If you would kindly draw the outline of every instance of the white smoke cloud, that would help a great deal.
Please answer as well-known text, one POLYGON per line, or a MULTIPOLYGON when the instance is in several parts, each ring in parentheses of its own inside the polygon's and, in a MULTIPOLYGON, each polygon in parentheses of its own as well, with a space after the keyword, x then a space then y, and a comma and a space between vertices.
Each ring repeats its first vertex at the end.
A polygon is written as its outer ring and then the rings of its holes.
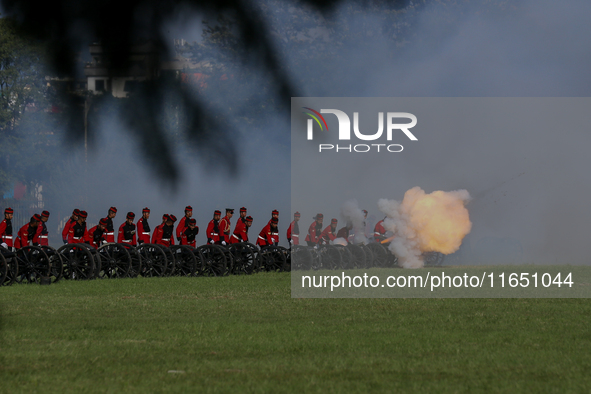
POLYGON ((346 225, 349 221, 352 225, 352 233, 355 235, 352 241, 354 244, 363 243, 367 243, 367 239, 365 235, 366 230, 365 215, 362 209, 360 209, 358 203, 356 199, 352 199, 345 202, 341 207, 340 213, 342 218, 345 219, 346 225))

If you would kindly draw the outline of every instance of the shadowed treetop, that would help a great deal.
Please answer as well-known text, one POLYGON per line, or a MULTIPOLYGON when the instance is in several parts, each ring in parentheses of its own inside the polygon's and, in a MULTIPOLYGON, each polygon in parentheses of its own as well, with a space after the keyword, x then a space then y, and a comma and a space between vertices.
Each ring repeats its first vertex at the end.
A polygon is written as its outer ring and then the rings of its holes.
MULTIPOLYGON (((149 41, 154 45, 158 60, 165 59, 167 49, 163 35, 164 27, 179 6, 188 7, 197 13, 212 16, 230 13, 235 21, 236 34, 242 51, 263 68, 276 97, 278 107, 287 109, 290 99, 296 93, 285 70, 281 65, 271 43, 270 36, 260 11, 247 2, 238 0, 205 1, 183 0, 84 1, 70 0, 60 0, 49 2, 36 2, 28 0, 3 0, 3 7, 8 15, 17 19, 28 32, 48 43, 48 57, 51 68, 59 76, 75 76, 76 51, 91 41, 100 42, 104 50, 105 62, 109 64, 109 72, 115 75, 128 71, 131 47, 139 41, 149 41)), ((224 118, 208 108, 209 102, 166 82, 162 77, 148 82, 141 87, 141 94, 133 95, 122 112, 122 120, 140 145, 142 153, 160 178, 175 184, 180 174, 171 148, 159 118, 168 98, 172 95, 176 103, 189 114, 183 125, 183 133, 204 156, 215 157, 223 151, 229 159, 221 166, 231 174, 237 171, 236 149, 224 118)), ((70 122, 67 136, 70 141, 82 140, 83 129, 78 122, 70 122)), ((331 9, 339 0, 310 0, 303 2, 323 11, 331 9)), ((74 104, 72 98, 62 97, 64 101, 74 104)), ((205 157, 205 164, 212 166, 213 162, 205 157)))

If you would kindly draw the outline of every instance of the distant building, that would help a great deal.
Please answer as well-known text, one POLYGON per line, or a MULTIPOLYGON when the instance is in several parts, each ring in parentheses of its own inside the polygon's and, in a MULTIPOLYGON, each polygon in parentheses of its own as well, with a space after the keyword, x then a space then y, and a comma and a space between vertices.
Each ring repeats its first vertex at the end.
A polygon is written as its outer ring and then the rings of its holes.
POLYGON ((147 42, 145 43, 132 46, 130 58, 128 60, 129 66, 125 73, 114 73, 107 62, 105 56, 104 48, 98 43, 94 43, 89 46, 89 50, 91 57, 91 62, 87 63, 84 69, 84 73, 87 81, 87 89, 92 92, 97 94, 105 92, 110 92, 114 97, 121 98, 126 98, 138 82, 156 77, 158 74, 157 54, 152 43, 147 42))

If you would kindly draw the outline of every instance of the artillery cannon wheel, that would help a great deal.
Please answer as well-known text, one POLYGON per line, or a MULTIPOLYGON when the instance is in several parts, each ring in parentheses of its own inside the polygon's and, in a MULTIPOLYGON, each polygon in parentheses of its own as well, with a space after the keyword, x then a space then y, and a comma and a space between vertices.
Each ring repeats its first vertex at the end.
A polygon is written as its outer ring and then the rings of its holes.
POLYGON ((184 245, 174 245, 169 248, 174 257, 176 264, 176 270, 177 275, 184 276, 195 276, 197 270, 198 260, 194 252, 194 248, 190 246, 184 245))
POLYGON ((147 244, 145 243, 136 248, 141 257, 141 275, 144 277, 160 277, 164 276, 167 270, 168 261, 165 252, 159 245, 153 244, 147 244))
POLYGON ((280 246, 266 246, 261 249, 262 265, 266 271, 288 271, 291 269, 287 265, 287 250, 280 246))
POLYGON ((313 257, 311 251, 311 249, 305 246, 301 245, 293 245, 291 248, 291 254, 292 268, 295 270, 310 270, 312 267, 313 257))
POLYGON ((353 260, 354 262, 353 256, 350 249, 343 245, 334 245, 335 248, 339 251, 340 255, 340 261, 338 267, 340 269, 348 269, 353 268, 353 260))
POLYGON ((374 258, 374 254, 371 248, 369 248, 368 244, 364 244, 360 246, 363 251, 364 251, 365 255, 365 262, 363 266, 359 266, 358 268, 369 268, 372 266, 374 258))
POLYGON ((57 252, 57 250, 52 247, 45 245, 39 247, 47 254, 48 258, 49 257, 51 268, 50 278, 52 283, 58 282, 63 276, 63 258, 61 254, 57 252))
POLYGON ((228 249, 232 255, 233 260, 232 273, 235 274, 252 274, 258 268, 259 264, 257 253, 255 251, 254 245, 244 242, 240 242, 242 243, 231 244, 228 249))
MULTIPOLYGON (((18 264, 16 260, 16 256, 14 252, 8 250, 0 246, 0 256, 2 256, 1 260, 5 261, 4 262, 6 273, 2 282, 0 282, 0 285, 7 286, 12 284, 15 282, 18 271, 18 264)), ((4 271, 4 268, 1 269, 4 271)))
POLYGON ((234 263, 234 257, 229 248, 230 245, 218 245, 219 247, 223 252, 226 258, 226 271, 224 275, 228 275, 233 271, 234 263))
POLYGON ((2 284, 5 282, 8 272, 8 267, 7 262, 5 258, 1 252, 0 255, 0 284, 2 284))
POLYGON ((260 254, 260 249, 256 246, 249 242, 247 242, 243 244, 250 249, 253 255, 254 261, 253 260, 254 265, 253 269, 253 273, 261 271, 262 267, 262 258, 260 254))
POLYGON ((173 276, 177 270, 176 263, 175 255, 173 253, 170 248, 162 245, 156 245, 158 246, 162 249, 166 256, 167 260, 167 269, 165 273, 165 276, 173 276))
POLYGON ((422 255, 423 260, 425 266, 440 266, 443 262, 445 257, 446 256, 441 253, 437 252, 424 252, 422 255))
POLYGON ((319 247, 319 253, 321 257, 321 265, 323 269, 337 269, 340 265, 341 255, 339 251, 335 246, 329 245, 324 245, 319 247))
POLYGON ((25 282, 30 283, 41 283, 41 278, 45 278, 49 277, 51 270, 50 260, 46 253, 39 246, 26 246, 17 250, 16 257, 19 267, 19 274, 16 279, 16 282, 21 283, 25 282))
POLYGON ((390 252, 388 248, 384 245, 379 243, 371 243, 367 245, 368 249, 372 251, 373 258, 372 262, 368 263, 368 267, 394 267, 397 263, 397 257, 390 252))
POLYGON ((350 252, 352 256, 351 264, 347 268, 353 269, 356 268, 364 268, 366 265, 366 254, 365 249, 361 246, 350 243, 347 247, 350 252))
POLYGON ((223 247, 217 245, 213 245, 209 244, 198 247, 198 249, 203 257, 203 267, 202 271, 204 276, 220 276, 227 275, 227 261, 226 254, 223 247))
POLYGON ((97 251, 97 256, 101 262, 100 266, 96 272, 96 276, 102 279, 105 278, 122 278, 128 276, 131 266, 131 257, 127 249, 124 245, 115 243, 109 243, 99 247, 97 251))
POLYGON ((140 254, 135 246, 125 243, 119 244, 126 249, 130 256, 131 261, 130 268, 127 276, 131 278, 135 278, 141 273, 142 269, 142 259, 140 254))
POLYGON ((67 244, 59 248, 57 252, 61 254, 64 262, 63 269, 63 277, 67 279, 79 280, 88 279, 92 279, 94 275, 96 263, 90 246, 82 243, 75 244, 67 244))

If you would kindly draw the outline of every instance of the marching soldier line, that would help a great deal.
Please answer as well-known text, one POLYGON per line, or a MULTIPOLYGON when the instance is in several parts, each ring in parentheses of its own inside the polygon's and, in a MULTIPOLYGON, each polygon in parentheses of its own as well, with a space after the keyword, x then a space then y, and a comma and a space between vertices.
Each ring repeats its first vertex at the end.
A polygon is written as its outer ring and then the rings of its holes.
MULTIPOLYGON (((150 235, 151 229, 149 222, 150 209, 146 207, 142 211, 142 216, 134 223, 135 216, 134 212, 128 212, 124 222, 119 226, 116 242, 129 244, 134 246, 149 243, 167 246, 175 245, 175 238, 179 245, 188 245, 196 248, 196 237, 200 230, 192 216, 193 210, 192 206, 187 206, 174 232, 174 223, 178 221, 175 215, 163 214, 161 222, 150 235)), ((105 243, 115 242, 115 231, 113 220, 117 214, 117 207, 110 207, 106 217, 102 218, 97 225, 88 230, 86 224, 87 212, 76 208, 62 230, 62 239, 64 244, 86 243, 96 248, 105 243)), ((21 227, 13 241, 12 221, 14 212, 10 207, 4 210, 4 219, 0 224, 0 243, 2 247, 18 249, 30 245, 48 245, 48 232, 46 224, 51 214, 47 211, 33 215, 28 223, 21 227)), ((248 233, 253 221, 252 217, 247 215, 247 209, 243 206, 233 232, 231 232, 234 209, 229 208, 225 209, 225 216, 221 219, 221 211, 215 209, 212 220, 207 224, 206 235, 208 244, 224 245, 250 241, 248 233)), ((337 231, 338 220, 334 217, 328 226, 323 229, 323 214, 318 212, 309 228, 304 241, 310 246, 329 244, 338 237, 350 242, 353 236, 351 222, 337 231)), ((278 245, 279 241, 278 220, 279 212, 273 209, 271 218, 258 235, 255 243, 260 247, 278 245)), ((293 220, 288 227, 286 236, 290 245, 300 245, 299 221, 302 215, 295 211, 293 220)), ((382 219, 375 225, 373 236, 374 242, 382 242, 387 238, 382 219)), ((367 217, 367 211, 363 210, 365 217, 367 217)))

